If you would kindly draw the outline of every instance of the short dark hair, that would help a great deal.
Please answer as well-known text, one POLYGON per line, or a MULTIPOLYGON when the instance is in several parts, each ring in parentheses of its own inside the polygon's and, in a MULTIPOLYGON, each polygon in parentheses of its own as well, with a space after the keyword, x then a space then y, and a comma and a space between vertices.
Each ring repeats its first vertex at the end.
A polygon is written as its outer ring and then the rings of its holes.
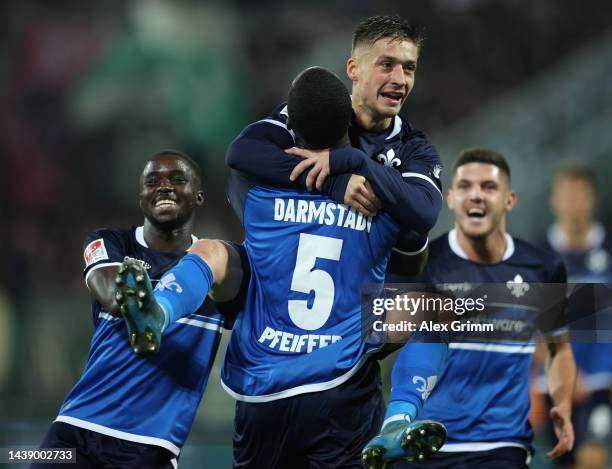
POLYGON ((596 193, 597 188, 596 177, 595 172, 590 168, 586 166, 578 164, 573 164, 565 164, 555 169, 554 175, 555 179, 562 177, 573 179, 583 180, 589 184, 596 193))
POLYGON ((199 187, 203 186, 202 185, 202 174, 200 165, 191 157, 185 153, 178 150, 172 149, 164 149, 153 154, 147 159, 147 163, 161 156, 165 155, 169 155, 174 156, 181 160, 189 166, 192 171, 197 179, 199 187))
POLYGON ((300 73, 293 81, 289 91, 287 104, 288 118, 288 124, 296 133, 307 148, 318 149, 329 148, 338 143, 347 132, 352 113, 351 99, 348 90, 338 77, 330 71, 320 67, 311 67, 300 73))
POLYGON ((377 41, 384 38, 390 38, 396 40, 407 40, 412 41, 419 49, 423 41, 424 37, 421 29, 411 24, 399 15, 379 15, 370 17, 359 23, 354 32, 352 44, 352 51, 362 44, 372 44, 377 41))
POLYGON ((463 166, 470 163, 482 163, 497 166, 507 177, 509 183, 511 179, 511 173, 510 168, 505 158, 499 153, 489 149, 483 148, 475 147, 463 150, 458 156, 455 161, 452 168, 452 176, 456 173, 459 167, 463 166))

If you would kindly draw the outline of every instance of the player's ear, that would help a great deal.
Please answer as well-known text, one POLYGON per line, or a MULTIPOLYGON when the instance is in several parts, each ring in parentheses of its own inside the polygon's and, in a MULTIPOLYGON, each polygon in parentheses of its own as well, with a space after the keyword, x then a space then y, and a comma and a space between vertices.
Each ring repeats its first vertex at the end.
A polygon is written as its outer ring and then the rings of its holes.
POLYGON ((450 210, 453 210, 454 206, 453 201, 452 189, 448 189, 446 195, 446 199, 447 205, 450 210))
POLYGON ((358 80, 358 68, 357 59, 352 56, 348 59, 347 64, 347 74, 349 78, 352 82, 357 82, 358 80))
POLYGON ((204 192, 201 190, 199 190, 196 195, 196 203, 198 206, 202 206, 204 203, 204 192))
POLYGON ((509 191, 506 197, 506 211, 510 212, 513 208, 515 205, 517 200, 517 196, 515 192, 513 191, 509 191))

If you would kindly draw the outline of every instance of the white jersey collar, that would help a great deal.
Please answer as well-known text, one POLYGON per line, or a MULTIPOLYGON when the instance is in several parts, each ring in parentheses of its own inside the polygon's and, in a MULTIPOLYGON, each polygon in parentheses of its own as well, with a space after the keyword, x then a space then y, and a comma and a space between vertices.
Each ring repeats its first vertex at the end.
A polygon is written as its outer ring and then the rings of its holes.
MULTIPOLYGON (((402 120, 399 115, 395 115, 394 118, 393 126, 392 130, 389 135, 385 138, 385 140, 389 140, 396 136, 401 132, 402 126, 402 120)), ((281 112, 281 114, 286 112, 286 105, 281 112)), ((351 94, 351 98, 352 100, 352 96, 351 94)))
POLYGON ((402 121, 401 119, 397 114, 394 118, 394 124, 393 128, 391 132, 385 139, 385 140, 389 140, 399 134, 402 128, 402 121))

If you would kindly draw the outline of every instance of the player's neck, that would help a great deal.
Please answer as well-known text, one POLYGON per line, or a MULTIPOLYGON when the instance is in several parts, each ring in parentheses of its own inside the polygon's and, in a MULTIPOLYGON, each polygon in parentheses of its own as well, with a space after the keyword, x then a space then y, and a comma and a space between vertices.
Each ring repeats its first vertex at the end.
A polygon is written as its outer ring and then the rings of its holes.
POLYGON ((559 221, 558 224, 565 238, 567 248, 572 251, 583 251, 589 248, 589 236, 594 227, 595 224, 593 220, 589 220, 584 223, 576 223, 569 221, 559 221))
POLYGON ((365 130, 376 132, 382 131, 388 128, 392 125, 393 119, 392 117, 383 118, 373 114, 370 110, 353 98, 353 109, 355 113, 355 119, 358 125, 365 130))
POLYGON ((505 252, 507 248, 507 241, 504 228, 500 227, 487 235, 483 237, 469 237, 456 225, 457 242, 469 260, 473 262, 485 264, 494 264, 502 261, 505 252))
POLYGON ((148 247, 158 251, 166 251, 170 252, 177 251, 185 251, 191 246, 192 242, 192 236, 191 236, 193 225, 191 221, 178 228, 171 230, 163 230, 155 226, 145 219, 143 230, 143 235, 148 247))

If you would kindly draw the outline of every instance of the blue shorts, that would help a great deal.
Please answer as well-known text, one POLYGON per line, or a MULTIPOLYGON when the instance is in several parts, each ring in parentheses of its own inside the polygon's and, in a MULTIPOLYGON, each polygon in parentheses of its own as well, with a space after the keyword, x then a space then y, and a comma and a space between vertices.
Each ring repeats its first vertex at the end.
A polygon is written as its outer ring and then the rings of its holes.
POLYGON ((238 401, 236 405, 235 428, 233 439, 234 447, 234 468, 266 469, 347 468, 363 469, 361 462, 361 451, 368 441, 378 433, 384 416, 384 402, 381 391, 380 370, 377 361, 370 358, 350 380, 334 388, 261 403, 249 403, 238 401))
POLYGON ((422 468, 441 469, 472 469, 476 468, 481 469, 528 469, 527 462, 529 455, 526 449, 515 447, 503 447, 485 451, 463 452, 438 452, 431 457, 419 463, 414 463, 400 462, 390 465, 388 469, 418 469, 422 468))
POLYGON ((166 449, 151 445, 137 443, 116 438, 85 429, 62 422, 53 422, 40 446, 42 448, 76 448, 76 463, 64 464, 36 463, 29 467, 33 469, 59 469, 63 467, 70 469, 91 469, 110 468, 133 469, 171 469, 176 467, 176 456, 166 449))

